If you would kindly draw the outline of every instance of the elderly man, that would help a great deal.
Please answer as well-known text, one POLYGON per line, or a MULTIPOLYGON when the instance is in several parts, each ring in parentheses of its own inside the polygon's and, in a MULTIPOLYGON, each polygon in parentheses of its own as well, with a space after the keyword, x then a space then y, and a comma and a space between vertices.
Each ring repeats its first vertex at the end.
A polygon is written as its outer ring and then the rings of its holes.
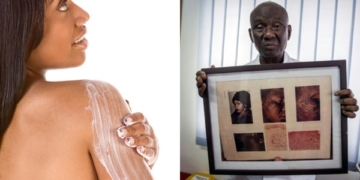
MULTIPOLYGON (((281 63, 299 62, 298 61, 290 57, 285 50, 287 43, 291 36, 292 29, 288 22, 288 15, 286 10, 281 6, 273 2, 265 2, 260 4, 251 12, 249 34, 251 40, 255 45, 259 53, 259 55, 252 61, 246 65, 281 63)), ((341 96, 342 98, 340 101, 343 112, 347 117, 353 118, 357 115, 353 112, 357 112, 359 108, 352 92, 350 89, 343 89, 335 92, 334 96, 341 96)), ((196 74, 196 78, 199 95, 202 97, 206 89, 206 85, 204 82, 206 79, 206 74, 202 71, 198 71, 196 74)), ((280 179, 315 179, 315 175, 311 175, 309 176, 284 176, 280 179)), ((261 179, 264 177, 248 177, 248 179, 261 179)), ((243 178, 232 176, 234 177, 229 179, 241 179, 243 178)))

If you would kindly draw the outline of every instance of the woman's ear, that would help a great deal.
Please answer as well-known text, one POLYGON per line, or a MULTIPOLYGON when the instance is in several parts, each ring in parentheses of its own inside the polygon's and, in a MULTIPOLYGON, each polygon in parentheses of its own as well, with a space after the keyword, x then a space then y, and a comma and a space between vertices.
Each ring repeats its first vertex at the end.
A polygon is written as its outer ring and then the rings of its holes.
POLYGON ((128 100, 125 100, 127 104, 129 109, 130 109, 130 112, 132 112, 130 104, 128 100))

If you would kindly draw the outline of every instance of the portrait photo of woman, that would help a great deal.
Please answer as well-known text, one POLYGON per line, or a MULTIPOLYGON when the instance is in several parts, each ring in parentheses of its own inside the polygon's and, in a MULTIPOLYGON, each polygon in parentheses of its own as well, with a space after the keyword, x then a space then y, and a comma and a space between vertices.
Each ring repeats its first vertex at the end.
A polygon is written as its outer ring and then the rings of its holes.
MULTIPOLYGON (((233 106, 233 108, 231 108, 231 114, 232 124, 252 124, 253 122, 251 106, 250 95, 247 91, 239 91, 232 95, 231 102, 233 106)), ((230 91, 229 94, 230 96, 230 91)))

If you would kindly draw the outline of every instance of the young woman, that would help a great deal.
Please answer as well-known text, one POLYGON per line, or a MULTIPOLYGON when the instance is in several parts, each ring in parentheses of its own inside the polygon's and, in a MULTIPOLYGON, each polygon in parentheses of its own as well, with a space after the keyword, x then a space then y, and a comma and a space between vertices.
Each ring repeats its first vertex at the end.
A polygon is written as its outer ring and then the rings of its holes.
POLYGON ((0 179, 131 179, 152 179, 149 167, 153 165, 157 158, 158 146, 153 130, 141 113, 130 114, 130 107, 114 87, 106 83, 86 80, 57 82, 48 82, 45 78, 45 73, 48 69, 76 67, 84 63, 87 45, 85 24, 89 19, 88 13, 83 10, 70 0, 1 0, 0 5, 0 37, 0 148, 0 179))
POLYGON ((250 94, 246 91, 239 91, 235 93, 232 99, 232 102, 234 106, 234 112, 232 112, 231 116, 232 120, 232 124, 249 124, 253 123, 252 113, 251 108, 250 94))

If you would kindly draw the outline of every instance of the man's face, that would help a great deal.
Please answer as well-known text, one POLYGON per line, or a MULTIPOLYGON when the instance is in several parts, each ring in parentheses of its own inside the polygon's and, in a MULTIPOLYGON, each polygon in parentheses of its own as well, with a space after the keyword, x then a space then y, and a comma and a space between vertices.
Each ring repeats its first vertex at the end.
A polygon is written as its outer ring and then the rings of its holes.
POLYGON ((288 19, 286 11, 282 8, 276 5, 269 3, 267 4, 261 5, 256 8, 251 15, 250 19, 251 27, 249 30, 249 34, 252 41, 255 45, 261 56, 263 60, 271 59, 275 59, 281 62, 287 43, 287 41, 290 37, 291 31, 291 27, 288 23, 288 19))
MULTIPOLYGON (((263 112, 264 122, 285 122, 285 107, 284 96, 284 92, 282 88, 278 88, 280 89, 271 89, 270 92, 268 92, 264 99, 262 99, 263 112)), ((262 89, 262 92, 260 93, 265 93, 262 89)))

